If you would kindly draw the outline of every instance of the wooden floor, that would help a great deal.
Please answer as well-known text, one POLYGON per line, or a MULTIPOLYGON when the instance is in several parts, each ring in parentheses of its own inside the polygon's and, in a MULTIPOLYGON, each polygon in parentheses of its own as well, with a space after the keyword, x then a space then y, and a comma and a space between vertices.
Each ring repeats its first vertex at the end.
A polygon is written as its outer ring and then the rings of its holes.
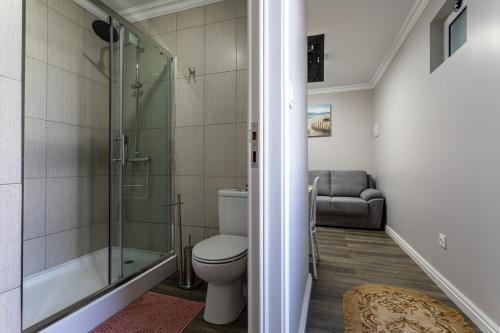
MULTIPOLYGON (((247 332, 247 309, 246 306, 236 321, 228 325, 220 326, 211 324, 203 320, 203 311, 200 312, 183 332, 184 333, 236 333, 247 332)), ((172 296, 193 300, 201 302, 205 302, 206 290, 206 283, 194 290, 189 291, 178 289, 177 286, 178 278, 176 273, 174 275, 165 280, 154 288, 153 287, 152 291, 165 294, 172 296)))
MULTIPOLYGON (((458 310, 448 298, 404 252, 400 249, 398 245, 383 232, 375 231, 367 231, 327 228, 318 228, 318 240, 321 257, 318 280, 313 283, 309 312, 307 332, 312 333, 328 332, 329 333, 344 332, 342 306, 341 302, 343 294, 354 286, 362 284, 386 284, 415 290, 442 301, 458 310)), ((232 333, 247 332, 247 311, 246 308, 234 323, 224 326, 211 325, 203 320, 203 312, 197 315, 184 332, 189 333, 209 333, 213 332, 232 333)), ((206 293, 206 284, 193 291, 184 291, 177 288, 177 277, 174 275, 155 287, 153 291, 173 296, 204 302, 206 293)), ((469 321, 471 325, 479 332, 475 326, 469 321)))
MULTIPOLYGON (((308 321, 307 333, 334 332, 344 332, 342 305, 342 295, 354 286, 362 284, 386 284, 415 290, 444 302, 457 310, 457 308, 448 298, 384 231, 367 231, 327 228, 318 228, 318 240, 321 259, 318 272, 318 280, 313 282, 308 321)), ((467 319, 469 323, 479 332, 477 328, 467 319)))

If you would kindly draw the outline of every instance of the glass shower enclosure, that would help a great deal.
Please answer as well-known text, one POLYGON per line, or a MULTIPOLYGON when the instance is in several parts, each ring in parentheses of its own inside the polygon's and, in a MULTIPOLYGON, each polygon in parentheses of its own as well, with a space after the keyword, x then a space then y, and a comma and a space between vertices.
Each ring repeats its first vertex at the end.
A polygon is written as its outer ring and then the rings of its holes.
POLYGON ((97 0, 49 2, 26 0, 26 28, 25 77, 23 210, 23 329, 27 332, 35 332, 72 312, 142 272, 174 255, 173 208, 162 205, 173 201, 173 124, 175 59, 172 54, 158 46, 124 19, 97 0), (45 35, 39 32, 45 26, 45 35))

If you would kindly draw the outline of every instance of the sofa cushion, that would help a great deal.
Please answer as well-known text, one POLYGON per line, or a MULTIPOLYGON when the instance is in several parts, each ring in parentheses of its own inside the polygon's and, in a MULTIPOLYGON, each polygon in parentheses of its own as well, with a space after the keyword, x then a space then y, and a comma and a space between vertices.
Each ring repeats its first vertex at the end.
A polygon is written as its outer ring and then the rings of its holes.
POLYGON ((332 198, 328 196, 319 196, 319 194, 316 198, 317 202, 316 205, 316 209, 317 213, 324 214, 330 214, 331 212, 331 200, 332 198))
POLYGON ((366 189, 368 185, 367 182, 367 173, 364 171, 331 171, 331 196, 348 197, 359 197, 362 191, 366 189))
POLYGON ((309 180, 308 184, 312 185, 316 177, 320 177, 319 181, 318 182, 318 195, 325 196, 329 196, 331 192, 331 178, 330 171, 326 170, 327 171, 309 171, 309 180))
POLYGON ((351 216, 368 216, 368 202, 360 198, 350 197, 333 197, 331 200, 331 209, 332 213, 336 215, 351 216))

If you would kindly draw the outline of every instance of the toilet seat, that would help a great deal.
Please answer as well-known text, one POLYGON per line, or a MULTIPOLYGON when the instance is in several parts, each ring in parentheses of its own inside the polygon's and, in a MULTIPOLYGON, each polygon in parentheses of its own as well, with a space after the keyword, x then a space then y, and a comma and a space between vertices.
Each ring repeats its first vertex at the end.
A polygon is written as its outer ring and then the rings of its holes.
POLYGON ((193 249, 193 259, 200 263, 211 264, 223 264, 236 261, 246 257, 248 249, 248 240, 246 237, 233 235, 218 235, 199 242, 193 249))

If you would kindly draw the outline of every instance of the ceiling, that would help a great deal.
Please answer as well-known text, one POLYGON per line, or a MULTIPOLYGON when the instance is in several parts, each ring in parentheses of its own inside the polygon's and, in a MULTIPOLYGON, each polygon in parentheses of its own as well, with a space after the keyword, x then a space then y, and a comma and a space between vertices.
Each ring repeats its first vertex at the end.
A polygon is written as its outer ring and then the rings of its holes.
POLYGON ((379 67, 383 63, 395 40, 410 14, 417 0, 307 0, 307 25, 308 35, 325 33, 325 82, 308 84, 308 88, 338 87, 356 85, 371 84, 374 77, 379 67))
MULTIPOLYGON (((157 1, 158 0, 102 0, 102 3, 103 2, 111 8, 118 12, 134 7, 153 3, 157 1)), ((164 1, 167 2, 176 2, 176 0, 171 0, 173 1, 164 1)))
MULTIPOLYGON (((360 86, 372 86, 377 75, 389 56, 394 50, 394 44, 400 32, 420 0, 307 0, 307 25, 308 35, 325 33, 325 81, 308 84, 309 89, 322 88, 360 86)), ((146 5, 163 5, 170 6, 183 3, 203 3, 203 0, 102 0, 112 8, 125 14, 126 10, 134 7, 146 5)), ((156 8, 149 11, 155 12, 156 8)))

